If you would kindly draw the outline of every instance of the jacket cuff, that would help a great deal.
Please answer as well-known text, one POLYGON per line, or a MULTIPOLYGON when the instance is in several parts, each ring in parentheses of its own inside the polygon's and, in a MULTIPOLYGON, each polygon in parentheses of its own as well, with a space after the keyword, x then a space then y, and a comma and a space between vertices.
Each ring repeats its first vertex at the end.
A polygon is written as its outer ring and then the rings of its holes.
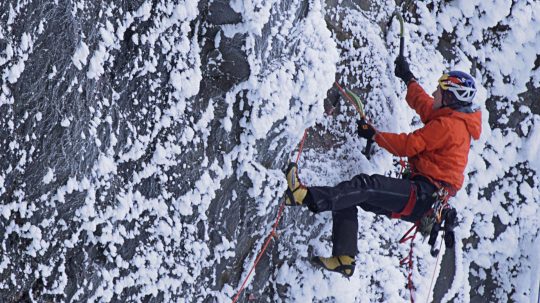
POLYGON ((414 76, 410 78, 407 82, 407 88, 411 83, 416 82, 417 82, 417 80, 414 76))

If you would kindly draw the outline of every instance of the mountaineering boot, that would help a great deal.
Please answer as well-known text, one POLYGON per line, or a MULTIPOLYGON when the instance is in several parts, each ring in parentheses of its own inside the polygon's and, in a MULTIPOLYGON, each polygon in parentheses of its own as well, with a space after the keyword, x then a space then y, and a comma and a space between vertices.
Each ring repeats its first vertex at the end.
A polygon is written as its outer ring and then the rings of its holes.
POLYGON ((307 194, 307 189, 300 181, 298 177, 298 167, 296 163, 290 163, 286 171, 286 175, 288 186, 286 193, 286 199, 285 204, 288 206, 298 206, 302 205, 305 198, 307 194))
POLYGON ((340 256, 335 256, 327 258, 323 257, 316 256, 311 259, 311 263, 316 267, 320 267, 327 270, 337 272, 343 275, 348 278, 352 276, 354 272, 356 263, 354 258, 346 255, 340 256))

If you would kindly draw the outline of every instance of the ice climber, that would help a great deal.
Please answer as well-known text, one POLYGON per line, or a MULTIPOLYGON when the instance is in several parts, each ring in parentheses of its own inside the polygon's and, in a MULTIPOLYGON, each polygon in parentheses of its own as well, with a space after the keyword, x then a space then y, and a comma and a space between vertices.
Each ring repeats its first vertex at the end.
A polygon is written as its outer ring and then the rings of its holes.
POLYGON ((407 86, 406 102, 417 112, 424 124, 422 128, 408 134, 403 133, 399 134, 379 131, 363 119, 358 122, 358 136, 368 139, 372 139, 380 146, 396 156, 408 157, 410 172, 406 178, 400 179, 376 174, 372 175, 360 174, 335 186, 304 186, 298 177, 296 164, 291 163, 286 172, 288 187, 286 191, 286 206, 305 206, 314 213, 332 211, 333 226, 332 231, 332 257, 314 256, 311 263, 327 270, 338 272, 347 277, 352 276, 355 268, 355 256, 358 252, 357 245, 358 222, 357 217, 357 205, 366 211, 414 222, 418 220, 430 210, 437 197, 436 193, 442 187, 453 196, 462 187, 464 179, 463 173, 466 166, 472 138, 476 140, 481 136, 481 111, 473 103, 476 92, 474 79, 468 74, 460 71, 451 71, 442 75, 438 82, 438 86, 432 97, 427 94, 417 81, 404 57, 399 55, 395 62, 395 75, 403 80, 407 86))

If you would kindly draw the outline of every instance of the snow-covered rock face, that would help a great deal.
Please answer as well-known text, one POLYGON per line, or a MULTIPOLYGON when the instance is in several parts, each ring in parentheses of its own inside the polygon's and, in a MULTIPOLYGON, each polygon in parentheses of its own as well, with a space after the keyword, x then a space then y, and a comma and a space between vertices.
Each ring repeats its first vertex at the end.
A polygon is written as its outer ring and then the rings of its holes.
POLYGON ((296 141, 306 127, 322 114, 322 102, 327 91, 319 85, 331 85, 339 53, 324 23, 320 2, 310 9, 306 2, 245 2, 149 1, 100 3, 55 1, 47 4, 29 1, 13 1, 0 3, 1 125, 0 131, 2 160, 0 175, 2 256, 0 264, 2 300, 135 301, 192 301, 230 296, 242 273, 239 269, 250 262, 256 236, 264 233, 273 209, 272 204, 281 194, 284 185, 280 169, 285 162, 290 143, 296 141))
MULTIPOLYGON (((387 24, 395 8, 394 1, 319 1, 287 0, 141 1, 95 3, 91 1, 12 1, 0 2, 0 301, 229 302, 246 276, 271 227, 285 186, 281 171, 307 128, 312 126, 301 161, 301 176, 306 184, 334 184, 358 173, 395 173, 391 156, 378 148, 371 162, 359 153, 365 142, 354 135, 356 113, 344 100, 328 115, 333 100, 325 99, 335 78, 362 95, 375 125, 386 131, 409 132, 421 125, 403 100, 405 88, 392 74, 397 48, 397 21, 387 24)), ((469 302, 479 295, 489 301, 527 301, 537 297, 540 282, 539 233, 540 108, 537 103, 539 89, 540 7, 535 1, 475 1, 406 2, 406 49, 414 73, 429 92, 443 70, 456 68, 471 72, 477 80, 484 119, 482 138, 473 144, 465 187, 452 202, 459 212, 458 244, 454 252, 445 252, 433 300, 469 302)), ((306 260, 310 253, 330 254, 330 214, 313 216, 303 209, 287 209, 279 229, 279 236, 260 263, 242 300, 311 302, 334 296, 337 302, 369 301, 408 302, 406 270, 397 265, 408 249, 395 243, 409 226, 361 212, 357 273, 349 280, 312 269, 306 260)), ((428 298, 431 274, 437 268, 426 244, 417 243, 414 276, 418 299, 428 298)))

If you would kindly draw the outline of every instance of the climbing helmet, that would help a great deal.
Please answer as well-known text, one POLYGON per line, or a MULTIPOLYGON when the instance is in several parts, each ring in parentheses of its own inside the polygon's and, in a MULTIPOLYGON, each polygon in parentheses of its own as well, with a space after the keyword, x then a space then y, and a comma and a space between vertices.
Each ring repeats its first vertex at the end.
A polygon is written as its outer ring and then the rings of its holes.
POLYGON ((458 71, 451 71, 447 73, 445 73, 441 76, 438 81, 439 85, 443 92, 447 92, 451 93, 453 98, 455 102, 463 102, 472 103, 473 100, 476 93, 476 89, 475 82, 471 75, 464 72, 458 71))

